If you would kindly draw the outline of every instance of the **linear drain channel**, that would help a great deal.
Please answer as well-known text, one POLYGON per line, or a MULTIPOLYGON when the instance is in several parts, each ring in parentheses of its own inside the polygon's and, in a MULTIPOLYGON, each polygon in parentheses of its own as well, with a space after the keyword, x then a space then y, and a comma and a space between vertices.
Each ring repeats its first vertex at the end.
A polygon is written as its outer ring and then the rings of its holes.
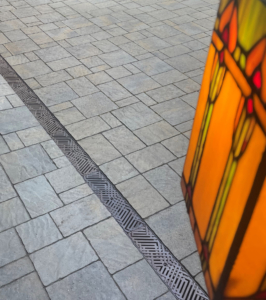
POLYGON ((70 134, 60 123, 38 97, 16 73, 8 63, 0 56, 0 73, 51 137, 69 160, 77 170, 83 177, 85 181, 99 198, 119 224, 127 235, 132 241, 164 283, 168 286, 171 291, 176 298, 182 300, 208 300, 208 296, 177 260, 165 245, 160 240, 128 202, 92 160, 89 156, 78 144, 70 134))

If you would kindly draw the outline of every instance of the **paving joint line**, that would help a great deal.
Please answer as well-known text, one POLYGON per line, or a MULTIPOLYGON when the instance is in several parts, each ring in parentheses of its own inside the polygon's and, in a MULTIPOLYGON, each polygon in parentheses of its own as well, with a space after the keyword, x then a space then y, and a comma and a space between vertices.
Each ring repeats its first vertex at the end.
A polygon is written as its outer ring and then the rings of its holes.
POLYGON ((97 196, 121 227, 160 278, 168 287, 172 294, 179 300, 209 300, 205 292, 189 273, 186 269, 174 256, 171 252, 156 235, 100 169, 92 160, 71 135, 35 94, 4 59, 0 55, 0 73, 51 137, 97 196))

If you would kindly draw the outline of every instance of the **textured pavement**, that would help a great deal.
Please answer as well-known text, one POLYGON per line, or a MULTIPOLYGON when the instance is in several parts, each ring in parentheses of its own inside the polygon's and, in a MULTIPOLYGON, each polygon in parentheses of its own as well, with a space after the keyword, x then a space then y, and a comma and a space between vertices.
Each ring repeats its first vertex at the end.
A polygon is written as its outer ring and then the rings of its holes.
MULTIPOLYGON (((1 0, 0 5, 0 53, 72 135, 164 243, 195 279, 204 289, 204 281, 179 182, 188 143, 209 43, 217 8, 217 0, 158 1, 154 0, 132 1, 57 1, 41 0, 11 1, 1 0)), ((153 299, 168 300, 175 299, 97 197, 4 79, 0 77, 0 287, 0 299, 101 299, 153 299)))

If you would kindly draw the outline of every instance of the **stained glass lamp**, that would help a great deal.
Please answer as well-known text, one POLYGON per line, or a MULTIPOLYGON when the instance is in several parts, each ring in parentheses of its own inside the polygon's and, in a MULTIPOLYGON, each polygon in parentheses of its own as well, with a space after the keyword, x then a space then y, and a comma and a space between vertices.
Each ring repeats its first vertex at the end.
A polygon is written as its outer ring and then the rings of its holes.
POLYGON ((266 140, 266 0, 221 0, 215 24, 200 93, 181 184, 201 261, 210 300, 244 300, 266 299, 266 140))

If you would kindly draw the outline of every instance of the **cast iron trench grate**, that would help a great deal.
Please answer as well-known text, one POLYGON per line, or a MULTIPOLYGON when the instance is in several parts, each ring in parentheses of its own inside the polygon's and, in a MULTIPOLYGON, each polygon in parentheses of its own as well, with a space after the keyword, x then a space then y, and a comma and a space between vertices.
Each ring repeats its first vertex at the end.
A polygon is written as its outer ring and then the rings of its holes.
POLYGON ((207 295, 190 275, 182 265, 156 235, 128 202, 92 160, 89 156, 78 144, 75 140, 43 103, 38 97, 16 73, 10 65, 0 56, 0 73, 25 104, 31 112, 63 152, 93 191, 99 198, 119 224, 127 235, 142 254, 150 265, 162 280, 169 288, 175 297, 180 300, 209 300, 207 295))

